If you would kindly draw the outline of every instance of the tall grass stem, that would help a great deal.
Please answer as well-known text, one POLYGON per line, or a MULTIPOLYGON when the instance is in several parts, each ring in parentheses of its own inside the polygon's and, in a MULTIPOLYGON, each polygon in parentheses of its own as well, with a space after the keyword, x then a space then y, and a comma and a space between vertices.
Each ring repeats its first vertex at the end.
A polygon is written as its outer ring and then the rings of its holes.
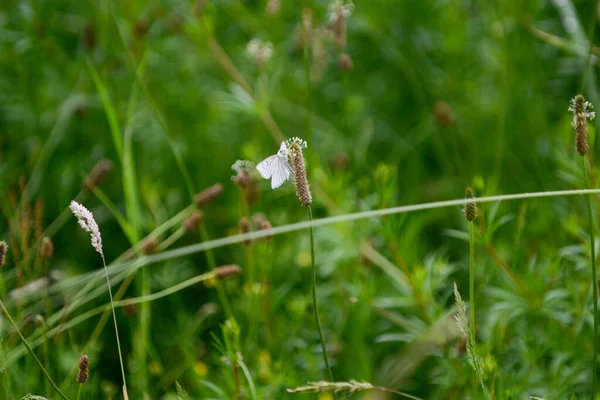
POLYGON ((114 324, 118 350, 119 359, 121 368, 123 383, 123 388, 126 393, 127 391, 126 378, 123 360, 120 342, 117 323, 116 314, 113 299, 111 286, 109 276, 108 269, 106 265, 105 259, 103 254, 101 254, 102 260, 106 275, 108 289, 110 300, 113 317, 114 324))
MULTIPOLYGON (((311 255, 312 275, 312 296, 315 319, 320 339, 324 361, 330 380, 334 382, 333 376, 329 362, 327 352, 326 345, 323 333, 319 315, 316 292, 317 272, 315 260, 314 239, 313 229, 310 225, 309 230, 311 255)), ((308 218, 312 223, 312 209, 310 205, 307 208, 308 218)))
MULTIPOLYGON (((591 398, 594 400, 596 395, 597 367, 598 345, 598 304, 596 260, 595 241, 592 210, 591 195, 588 194, 585 196, 586 200, 589 227, 591 254, 592 278, 593 308, 593 346, 592 369, 592 389, 591 398)), ((582 157, 584 173, 584 178, 585 188, 589 190, 589 182, 586 158, 582 157)))
MULTIPOLYGON (((474 230, 473 221, 469 221, 470 243, 470 265, 469 272, 470 294, 470 334, 473 348, 473 352, 475 352, 475 305, 475 274, 474 251, 474 230)), ((477 380, 476 371, 473 367, 472 381, 473 379, 473 399, 477 399, 477 380)))

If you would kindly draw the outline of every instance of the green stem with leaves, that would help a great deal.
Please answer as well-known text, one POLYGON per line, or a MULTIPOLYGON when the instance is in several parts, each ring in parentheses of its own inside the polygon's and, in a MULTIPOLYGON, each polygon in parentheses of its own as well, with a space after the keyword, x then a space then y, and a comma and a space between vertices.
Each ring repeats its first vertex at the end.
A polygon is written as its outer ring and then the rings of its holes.
MULTIPOLYGON (((593 340, 592 375, 592 387, 591 398, 594 400, 596 395, 597 367, 598 343, 598 304, 597 281, 596 260, 595 241, 592 210, 591 197, 589 194, 585 196, 588 216, 589 230, 591 253, 592 279, 593 305, 593 340)), ((585 188, 589 190, 589 182, 586 159, 582 156, 585 188)))
MULTIPOLYGON (((470 332, 471 340, 473 347, 473 351, 475 354, 475 283, 475 274, 474 251, 474 230, 473 221, 469 221, 470 243, 470 266, 469 270, 470 292, 470 332)), ((475 368, 473 368, 472 381, 473 379, 473 398, 476 399, 477 397, 477 376, 475 368)))
MULTIPOLYGON (((326 346, 319 315, 316 292, 317 272, 315 260, 314 239, 313 230, 312 226, 309 226, 310 244, 311 253, 312 277, 312 294, 313 306, 315 315, 315 319, 320 339, 324 361, 330 380, 334 381, 328 358, 326 346)), ((307 207, 309 221, 312 221, 312 212, 311 205, 307 207)))
POLYGON ((34 359, 39 366, 43 373, 45 377, 50 383, 55 390, 59 395, 62 399, 68 400, 65 394, 60 390, 56 384, 52 379, 44 367, 42 363, 35 354, 22 334, 19 329, 17 325, 6 308, 2 300, 0 298, 0 306, 9 321, 16 331, 27 350, 34 359))

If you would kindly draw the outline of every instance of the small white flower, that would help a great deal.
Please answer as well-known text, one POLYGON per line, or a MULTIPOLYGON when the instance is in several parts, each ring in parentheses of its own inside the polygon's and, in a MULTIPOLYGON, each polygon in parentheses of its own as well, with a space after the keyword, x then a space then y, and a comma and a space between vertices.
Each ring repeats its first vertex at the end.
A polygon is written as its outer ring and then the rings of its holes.
POLYGON ((237 160, 231 167, 231 169, 237 173, 238 173, 249 170, 253 168, 254 168, 254 163, 250 161, 246 160, 237 160))
POLYGON ((591 111, 594 106, 588 101, 583 101, 583 109, 580 113, 576 109, 576 105, 578 96, 577 96, 570 100, 570 104, 568 110, 568 111, 573 112, 573 120, 572 125, 575 127, 578 121, 588 119, 593 120, 595 116, 595 112, 591 111))
POLYGON ((293 137, 293 138, 287 140, 286 142, 288 149, 294 145, 300 147, 301 151, 302 150, 307 148, 307 143, 306 141, 302 139, 297 137, 293 137))
POLYGON ((246 51, 249 56, 252 57, 257 65, 262 67, 271 59, 274 53, 274 49, 272 43, 268 42, 262 42, 260 39, 254 38, 247 44, 246 51))
POLYGON ((289 180, 292 173, 292 170, 288 160, 288 146, 285 141, 281 143, 279 151, 274 155, 268 157, 257 165, 256 168, 264 179, 271 179, 271 186, 273 190, 279 187, 288 180, 289 180))
POLYGON ((342 0, 334 0, 328 7, 328 13, 330 21, 337 21, 341 17, 347 18, 351 16, 354 10, 354 5, 352 1, 345 2, 342 0))
POLYGON ((102 242, 101 235, 97 224, 94 218, 92 213, 86 208, 80 204, 72 200, 69 207, 78 220, 78 222, 82 229, 89 233, 91 237, 91 243, 98 253, 100 253, 103 257, 102 242))

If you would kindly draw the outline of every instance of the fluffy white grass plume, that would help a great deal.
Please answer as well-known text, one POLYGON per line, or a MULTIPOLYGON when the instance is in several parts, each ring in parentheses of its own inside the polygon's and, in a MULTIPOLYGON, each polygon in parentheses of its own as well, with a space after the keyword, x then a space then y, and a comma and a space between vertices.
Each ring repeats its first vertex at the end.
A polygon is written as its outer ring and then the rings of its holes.
POLYGON ((79 225, 87 232, 90 233, 91 239, 91 244, 102 257, 104 257, 102 247, 102 243, 101 234, 98 226, 91 212, 87 208, 80 204, 75 201, 71 201, 70 206, 69 206, 74 215, 77 217, 79 225))

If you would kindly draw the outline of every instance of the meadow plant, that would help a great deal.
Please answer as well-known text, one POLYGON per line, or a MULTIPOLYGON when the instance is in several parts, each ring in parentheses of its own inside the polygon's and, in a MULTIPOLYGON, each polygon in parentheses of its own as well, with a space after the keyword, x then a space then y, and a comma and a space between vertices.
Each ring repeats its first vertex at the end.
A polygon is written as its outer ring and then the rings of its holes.
MULTIPOLYGON (((473 221, 477 216, 477 206, 475 202, 470 202, 465 204, 463 212, 469 224, 469 241, 470 245, 469 249, 470 259, 469 266, 470 310, 470 344, 472 347, 472 353, 475 354, 476 339, 475 332, 475 277, 474 254, 474 230, 473 221)), ((474 398, 476 398, 477 387, 476 382, 476 374, 477 370, 474 362, 472 362, 473 370, 473 388, 474 398)), ((465 198, 469 200, 474 200, 475 196, 471 187, 467 187, 466 191, 465 198)), ((459 295, 456 299, 458 304, 459 295)), ((455 294, 458 293, 455 287, 455 294)))
POLYGON ((90 234, 91 243, 94 248, 101 256, 105 272, 111 306, 112 311, 120 363, 123 382, 123 392, 125 397, 127 398, 127 391, 126 378, 118 331, 117 321, 112 292, 108 270, 103 251, 101 233, 92 213, 82 205, 74 201, 70 202, 70 208, 74 215, 77 219, 79 224, 82 229, 90 234))
MULTIPOLYGON (((591 282, 592 290, 593 318, 593 336, 592 340, 593 344, 592 367, 591 388, 591 394, 593 400, 596 395, 597 375, 597 360, 599 348, 598 325, 598 288, 596 264, 596 257, 594 227, 593 210, 591 200, 589 193, 586 198, 590 243, 592 278, 591 282)), ((591 111, 593 107, 582 95, 577 95, 571 101, 568 111, 573 112, 573 118, 572 125, 575 130, 575 138, 576 148, 582 159, 585 189, 589 189, 588 164, 585 157, 589 150, 587 126, 587 119, 592 120, 595 116, 595 112, 591 111)))
MULTIPOLYGON (((454 294, 457 311, 455 318, 456 323, 458 328, 466 342, 466 348, 469 365, 470 365, 473 371, 475 382, 479 382, 486 396, 487 392, 484 386, 483 373, 483 364, 476 351, 475 342, 473 332, 473 323, 469 324, 466 311, 466 306, 458 290, 456 283, 454 283, 454 294)), ((473 387, 474 399, 476 396, 476 387, 473 387)))
MULTIPOLYGON (((312 195, 309 186, 303 152, 307 146, 307 142, 297 137, 294 137, 282 143, 278 154, 271 156, 257 165, 257 169, 265 179, 272 178, 272 188, 278 187, 289 179, 289 172, 290 166, 293 175, 296 194, 302 206, 306 207, 308 216, 309 223, 313 221, 311 203, 312 205, 312 195)), ((317 272, 315 258, 314 241, 314 237, 312 225, 309 225, 310 248, 311 254, 312 276, 312 298, 315 317, 315 322, 318 330, 323 356, 325 367, 332 382, 333 376, 328 358, 326 345, 319 315, 316 292, 317 272)))

